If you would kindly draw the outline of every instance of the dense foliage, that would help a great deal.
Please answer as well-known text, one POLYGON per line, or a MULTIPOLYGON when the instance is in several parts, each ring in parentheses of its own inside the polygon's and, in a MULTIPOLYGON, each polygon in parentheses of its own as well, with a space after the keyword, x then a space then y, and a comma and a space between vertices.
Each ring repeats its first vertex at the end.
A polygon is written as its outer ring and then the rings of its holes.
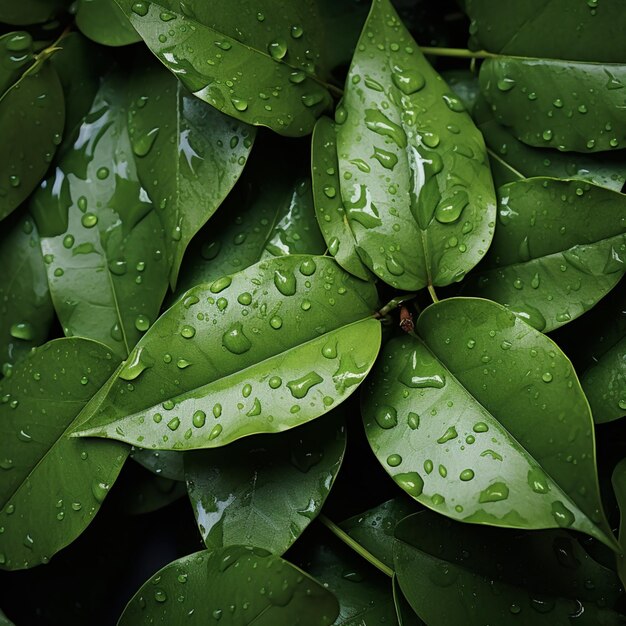
POLYGON ((432 4, 421 0, 22 0, 0 3, 0 366, 0 607, 0 624, 201 624, 275 626, 485 626, 611 626, 626 623, 626 512, 626 430, 626 194, 626 14, 622 0, 448 0, 432 4))

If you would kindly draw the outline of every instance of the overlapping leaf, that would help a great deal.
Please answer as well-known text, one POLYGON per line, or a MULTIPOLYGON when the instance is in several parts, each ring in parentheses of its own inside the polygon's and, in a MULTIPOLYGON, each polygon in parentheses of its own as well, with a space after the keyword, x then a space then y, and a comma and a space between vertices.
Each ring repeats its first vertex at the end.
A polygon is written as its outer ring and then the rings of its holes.
POLYGON ((85 36, 98 43, 110 46, 122 46, 138 42, 141 38, 131 24, 123 11, 114 0, 78 0, 76 11, 76 25, 85 36))
POLYGON ((71 0, 21 0, 18 2, 3 2, 0 8, 0 22, 15 25, 26 25, 37 24, 50 21, 69 7, 71 0))

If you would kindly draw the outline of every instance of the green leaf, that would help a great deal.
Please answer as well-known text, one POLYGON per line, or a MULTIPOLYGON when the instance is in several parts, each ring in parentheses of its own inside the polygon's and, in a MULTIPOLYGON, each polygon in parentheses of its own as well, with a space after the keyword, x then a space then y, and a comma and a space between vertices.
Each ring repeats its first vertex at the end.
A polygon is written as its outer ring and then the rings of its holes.
POLYGON ((444 286, 460 280, 484 255, 491 240, 495 215, 495 199, 484 142, 458 97, 454 95, 428 63, 387 0, 374 0, 347 79, 344 98, 335 115, 341 189, 345 216, 355 239, 357 252, 366 266, 384 281, 397 288, 412 291, 430 285, 444 286))
POLYGON ((164 234, 157 214, 137 179, 126 129, 126 82, 118 75, 110 75, 104 82, 72 148, 65 153, 52 178, 45 181, 32 200, 31 207, 42 237, 41 241, 54 306, 66 335, 79 335, 100 340, 121 356, 125 357, 148 327, 156 318, 167 287, 167 266, 164 253, 164 234))
POLYGON ((3 2, 0 8, 0 22, 15 25, 25 25, 38 24, 51 21, 58 15, 68 8, 72 0, 20 0, 16 1, 3 2))
POLYGON ((622 34, 626 28, 626 15, 621 2, 612 0, 601 2, 595 0, 573 3, 569 0, 502 0, 496 3, 489 0, 465 0, 464 8, 472 21, 470 28, 474 47, 514 56, 527 56, 613 63, 626 61, 626 46, 622 34))
POLYGON ((345 450, 346 438, 344 421, 335 411, 324 418, 277 436, 257 435, 219 449, 185 454, 185 468, 189 494, 199 528, 207 548, 217 549, 231 545, 255 545, 275 554, 283 554, 302 533, 321 510, 341 465, 345 450))
POLYGON ((580 316, 590 309, 618 283, 626 271, 626 195, 580 181, 533 178, 504 185, 499 191, 498 227, 491 247, 484 262, 465 285, 464 292, 494 300, 504 305, 541 331, 551 331, 580 316))
POLYGON ((471 70, 447 70, 440 73, 446 83, 461 100, 467 111, 474 117, 474 110, 480 98, 480 86, 476 75, 471 70))
POLYGON ((13 83, 17 81, 27 66, 33 62, 35 57, 34 47, 32 37, 27 31, 15 31, 0 36, 0 94, 4 93, 13 83))
POLYGON ((91 340, 72 338, 52 341, 32 353, 15 366, 11 376, 0 381, 0 466, 4 471, 0 475, 0 526, 4 529, 0 536, 0 567, 4 569, 22 569, 45 563, 57 552, 78 537, 91 521, 121 469, 127 454, 127 448, 117 443, 67 438, 67 432, 77 424, 77 416, 82 408, 112 373, 117 363, 108 348, 91 340))
POLYGON ((312 139, 312 167, 315 210, 319 227, 324 237, 329 252, 344 269, 359 278, 369 280, 372 275, 361 260, 356 249, 356 240, 350 223, 346 217, 346 213, 341 195, 338 158, 336 144, 336 126, 329 118, 321 117, 316 124, 312 139))
POLYGON ((276 626, 280 624, 290 624, 301 626, 331 626, 340 609, 334 596, 306 574, 286 561, 261 549, 244 547, 231 547, 215 552, 202 551, 176 560, 162 569, 137 592, 125 609, 117 626, 138 626, 157 623, 170 624, 186 623, 190 626, 201 626, 219 621, 220 626, 276 626))
POLYGON ((274 9, 273 0, 256 1, 254 8, 247 3, 222 0, 207 3, 196 0, 186 3, 183 13, 175 0, 136 3, 131 0, 116 0, 152 52, 196 96, 228 115, 254 125, 267 126, 278 133, 289 136, 301 136, 311 133, 316 118, 333 103, 327 86, 316 73, 319 69, 310 59, 312 53, 310 47, 319 48, 309 35, 308 20, 317 21, 316 11, 304 1, 289 3, 278 14, 274 9), (271 18, 265 23, 265 14, 271 18))
POLYGON ((416 323, 417 335, 395 338, 387 343, 362 395, 363 416, 368 439, 376 456, 398 485, 422 504, 444 515, 467 522, 525 529, 567 527, 587 533, 614 548, 615 543, 602 510, 596 472, 593 424, 589 407, 572 366, 557 345, 504 307, 486 300, 470 298, 450 298, 426 308, 416 323))
POLYGON ((123 46, 141 41, 141 37, 133 27, 123 11, 114 0, 78 0, 76 12, 76 25, 85 36, 98 43, 109 46, 123 46))
MULTIPOLYGON (((623 552, 626 539, 626 459, 622 459, 613 470, 612 479, 613 490, 620 510, 619 542, 623 552)), ((626 559, 624 553, 616 555, 617 572, 623 585, 626 585, 626 559)))
POLYGON ((0 219, 4 218, 22 203, 35 188, 46 172, 62 136, 64 121, 64 101, 62 87, 54 68, 46 61, 38 67, 32 65, 5 91, 0 95, 0 135, 2 139, 0 146, 0 219), (19 146, 19 159, 15 146, 19 146))
POLYGON ((145 62, 137 66, 130 83, 129 133, 139 177, 154 204, 166 231, 165 246, 171 264, 170 283, 174 289, 185 249, 193 237, 218 208, 241 174, 251 149, 256 129, 227 117, 189 93, 177 78, 158 64, 149 62, 151 58, 140 56, 145 62))
POLYGON ((508 129, 496 122, 490 108, 481 96, 474 109, 474 118, 484 138, 488 148, 494 179, 498 186, 527 177, 546 176, 557 178, 574 178, 584 180, 620 192, 626 180, 626 167, 622 152, 610 153, 584 154, 570 152, 566 153, 550 148, 534 148, 523 143, 514 137, 508 129))
POLYGON ((123 368, 117 372, 103 402, 92 411, 77 435, 110 437, 147 448, 183 450, 220 447, 247 435, 284 431, 317 418, 350 396, 370 370, 380 347, 380 323, 370 315, 377 305, 374 287, 343 272, 330 257, 294 256, 269 259, 238 273, 192 289, 158 319, 131 354, 123 368), (129 380, 135 391, 126 393, 129 380))
POLYGON ((0 612, 0 626, 15 626, 13 622, 7 618, 7 617, 1 609, 0 612))
POLYGON ((0 287, 0 300, 2 304, 0 311, 0 360, 4 374, 9 374, 13 364, 26 355, 32 347, 40 345, 46 340, 54 315, 47 282, 46 273, 39 244, 39 236, 31 218, 26 215, 3 225, 6 230, 0 239, 0 265, 3 269, 4 277, 0 287))
POLYGON ((160 476, 172 480, 185 482, 185 477, 184 462, 183 453, 175 451, 159 451, 137 448, 133 448, 130 455, 132 459, 155 475, 160 476))
POLYGON ((615 574, 593 561, 571 536, 561 531, 522 534, 455 523, 425 511, 406 518, 397 527, 394 557, 399 585, 413 608, 429 626, 448 626, 453 623, 473 626, 518 624, 522 626, 569 626, 573 623, 591 626, 624 624, 623 618, 605 605, 614 603, 619 587, 615 574))
POLYGON ((392 588, 398 626, 424 626, 424 622, 419 618, 412 608, 399 586, 395 573, 392 579, 392 588))
POLYGON ((531 146, 555 148, 562 151, 594 152, 626 147, 626 110, 623 105, 623 90, 626 84, 626 65, 590 63, 549 59, 510 57, 487 58, 481 66, 479 77, 482 93, 490 105, 497 121, 510 128, 515 137, 531 146))

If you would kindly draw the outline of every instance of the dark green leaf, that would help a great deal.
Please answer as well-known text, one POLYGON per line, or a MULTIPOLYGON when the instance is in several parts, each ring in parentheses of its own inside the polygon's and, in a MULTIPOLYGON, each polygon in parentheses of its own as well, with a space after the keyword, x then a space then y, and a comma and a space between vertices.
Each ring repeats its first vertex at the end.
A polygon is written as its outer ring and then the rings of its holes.
POLYGON ((191 289, 154 324, 113 379, 102 403, 94 409, 79 435, 111 437, 147 448, 180 450, 219 447, 250 434, 281 431, 298 426, 325 413, 348 397, 369 372, 380 346, 380 323, 370 315, 377 305, 374 287, 347 274, 330 258, 293 255, 263 261, 243 271, 191 289), (130 380, 134 389, 131 395, 126 391, 130 380))
POLYGON ((511 128, 511 132, 523 142, 531 146, 555 148, 562 151, 594 152, 626 147, 626 111, 623 92, 626 84, 626 65, 612 65, 548 59, 509 57, 487 58, 481 66, 479 76, 482 93, 491 106, 495 119, 500 123, 511 128))
POLYGON ((13 364, 29 352, 32 347, 40 345, 46 340, 54 315, 54 311, 50 297, 44 264, 39 244, 39 236, 31 218, 27 216, 21 216, 10 224, 4 223, 5 230, 0 240, 0 266, 3 270, 3 280, 0 284, 0 301, 2 305, 0 309, 0 361, 4 375, 8 374, 13 364))
MULTIPOLYGON (((612 484, 614 492, 620 511, 619 541, 623 552, 626 541, 626 459, 622 459, 615 468, 612 475, 612 484)), ((616 555, 617 570, 623 585, 626 585, 626 558, 623 553, 616 555)))
POLYGON ((293 626, 331 626, 340 609, 332 594, 293 565, 261 549, 241 547, 230 547, 216 552, 199 552, 174 561, 161 570, 138 591, 128 604, 117 626, 138 626, 158 623, 167 624, 186 624, 190 626, 204 626, 210 623, 218 623, 222 626, 275 626, 283 624, 293 626))
POLYGON ((111 46, 122 46, 141 41, 141 38, 129 21, 127 17, 114 0, 78 0, 76 12, 76 25, 85 36, 100 44, 111 46))
POLYGON ((6 617, 6 616, 2 610, 0 610, 0 626, 14 626, 14 623, 6 617))
POLYGON ((0 22, 15 25, 27 25, 43 23, 52 20, 69 6, 72 0, 9 0, 1 2, 0 9, 0 22))
POLYGON ((278 436, 259 435, 242 440, 221 449, 199 451, 185 454, 185 468, 189 494, 200 530, 207 548, 216 549, 232 545, 255 545, 276 554, 283 554, 318 514, 326 499, 342 462, 346 443, 345 426, 341 415, 334 412, 323 418, 278 436))
POLYGON ((476 104, 480 97, 480 86, 476 75, 471 70, 446 70, 441 75, 446 83, 461 100, 467 111, 474 115, 474 111, 476 104))
POLYGON ((337 149, 339 160, 341 191, 345 212, 360 258, 375 274, 394 287, 411 291, 430 285, 447 285, 460 280, 484 255, 491 240, 495 215, 495 199, 484 142, 459 98, 453 94, 428 63, 387 0, 374 0, 348 76, 344 98, 336 114, 337 149))
POLYGON ((0 175, 0 219, 4 218, 26 199, 43 177, 61 140, 64 124, 64 101, 62 87, 55 70, 47 61, 37 68, 32 65, 22 76, 0 95, 0 175))
POLYGON ((414 610, 430 626, 482 626, 486 624, 532 626, 570 626, 574 623, 589 626, 605 626, 623 624, 625 619, 606 606, 613 603, 619 588, 615 574, 594 562, 569 535, 561 531, 521 534, 506 530, 487 529, 453 522, 427 512, 422 512, 405 519, 397 526, 394 559, 399 584, 414 610))
POLYGON ((401 488, 428 507, 450 517, 467 522, 526 529, 568 527, 585 532, 612 547, 616 544, 603 514, 596 473, 593 425, 589 407, 570 362, 554 343, 504 307, 486 300, 453 297, 426 308, 415 325, 418 335, 393 339, 387 344, 363 394, 363 413, 367 436, 377 457, 401 488))
POLYGON ((129 113, 129 132, 139 177, 154 204, 166 231, 165 244, 171 267, 170 284, 175 287, 181 261, 186 248, 192 238, 218 208, 241 174, 252 146, 256 129, 227 117, 189 93, 177 78, 157 63, 150 63, 150 58, 138 57, 148 61, 138 65, 130 84, 132 102, 129 113))
POLYGON ((95 515, 121 468, 127 455, 127 448, 117 443, 67 438, 67 432, 77 424, 77 416, 85 404, 113 372, 117 362, 106 346, 86 339, 72 338, 52 341, 30 354, 15 367, 10 377, 0 381, 0 468, 0 518, 0 567, 7 569, 21 569, 47 562, 53 555, 80 535, 95 515))
POLYGON ((34 60, 34 49, 32 37, 28 32, 22 31, 16 31, 0 36, 0 94, 3 94, 13 83, 17 81, 22 73, 34 60))
POLYGON ((66 335, 79 335, 99 340, 109 346, 118 354, 125 357, 143 333, 156 318, 167 287, 167 265, 164 252, 164 234, 157 214, 137 179, 126 129, 126 93, 128 86, 119 75, 110 75, 103 84, 72 148, 66 152, 53 177, 45 182, 34 196, 31 207, 42 237, 41 241, 53 302, 66 335))
POLYGON ((316 74, 321 68, 311 61, 311 45, 316 49, 320 45, 309 36, 317 20, 316 7, 311 3, 301 1, 287 3, 278 14, 274 9, 273 0, 261 0, 251 5, 240 0, 216 0, 208 4, 199 0, 187 2, 182 10, 176 0, 137 3, 132 0, 117 0, 146 44, 165 66, 177 76, 190 91, 222 112, 248 123, 269 127, 286 136, 301 136, 311 133, 316 118, 333 103, 327 87, 316 74))
POLYGON ((618 283, 626 270, 626 195, 580 181, 533 178, 504 185, 499 191, 498 227, 491 247, 485 261, 467 283, 464 292, 495 300, 521 316, 538 330, 549 332, 578 317, 590 309, 618 283))
POLYGON ((132 459, 154 474, 172 480, 185 482, 184 460, 183 453, 175 451, 159 451, 137 448, 133 448, 130 455, 132 459))
POLYGON ((397 581, 395 573, 392 580, 392 586, 393 596, 398 624, 398 626, 424 626, 424 622, 420 619, 414 611, 406 598, 402 592, 397 581))

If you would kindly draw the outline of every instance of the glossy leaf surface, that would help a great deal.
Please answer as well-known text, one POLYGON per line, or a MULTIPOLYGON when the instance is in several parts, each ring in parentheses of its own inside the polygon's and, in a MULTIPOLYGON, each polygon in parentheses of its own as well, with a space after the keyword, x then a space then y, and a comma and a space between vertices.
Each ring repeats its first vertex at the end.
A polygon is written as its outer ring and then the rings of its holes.
POLYGON ((332 594, 296 567, 264 550, 237 546, 214 552, 198 552, 174 561, 161 570, 139 590, 129 603, 118 622, 119 626, 137 626, 158 623, 171 624, 184 623, 190 626, 204 626, 213 622, 228 626, 275 626, 280 623, 296 626, 331 626, 339 610, 337 602, 332 594))
POLYGON ((514 136, 530 146, 555 148, 562 151, 594 152, 626 147, 626 111, 623 105, 623 90, 626 85, 626 65, 608 65, 547 59, 508 57, 487 58, 481 66, 479 76, 482 92, 491 106, 496 121, 511 128, 514 136))
POLYGON ((400 487, 427 507, 452 518, 468 522, 525 529, 567 527, 590 534, 610 546, 615 544, 602 510, 596 474, 593 424, 589 407, 572 366, 556 344, 500 305, 482 299, 452 298, 430 306, 421 314, 416 326, 417 336, 398 337, 388 342, 362 396, 362 406, 366 433, 377 458, 400 487))
POLYGON ((2 94, 14 84, 23 72, 34 60, 35 55, 33 38, 31 34, 26 31, 15 31, 4 34, 0 37, 0 94, 2 94))
POLYGON ((187 3, 183 13, 175 0, 136 3, 131 0, 116 0, 154 55, 195 95, 224 113, 250 124, 266 126, 286 136, 302 136, 310 133, 317 117, 332 104, 332 99, 325 85, 315 73, 319 68, 310 60, 308 23, 316 20, 315 4, 301 0, 286 5, 281 13, 276 15, 269 0, 255 3, 254 8, 245 1, 220 0, 209 5, 198 0, 187 3), (265 24, 265 9, 272 12, 280 24, 265 24))
POLYGON ((141 38, 133 27, 124 13, 114 0, 78 0, 76 12, 76 25, 85 36, 98 43, 109 46, 122 46, 141 41, 141 38))
POLYGON ((181 261, 186 248, 192 238, 213 214, 230 191, 242 172, 255 136, 255 129, 225 116, 189 93, 177 78, 157 63, 143 62, 133 75, 131 83, 131 103, 129 113, 129 133, 139 177, 154 204, 166 231, 165 244, 171 267, 170 283, 175 286, 181 261))
POLYGON ((464 293, 481 296, 501 303, 541 331, 550 331, 578 317, 591 308, 617 284, 626 270, 626 195, 580 181, 533 178, 503 186, 499 191, 498 226, 492 245, 484 262, 468 281, 464 293))
POLYGON ((455 96, 428 63, 387 0, 375 0, 351 65, 343 101, 335 115, 342 199, 347 220, 354 236, 357 252, 365 264, 379 277, 394 287, 406 290, 415 290, 430 285, 447 285, 459 280, 477 263, 487 250, 493 233, 495 198, 483 140, 459 98, 455 96))
POLYGON ((50 297, 44 264, 39 244, 39 236, 31 217, 27 215, 3 224, 6 229, 0 239, 0 265, 3 269, 4 276, 0 288, 0 360, 4 375, 9 372, 13 364, 28 353, 32 347, 40 345, 46 340, 54 315, 54 311, 50 297))
POLYGON ((250 434, 287 430, 322 415, 348 397, 369 372, 380 346, 380 322, 370 317, 377 304, 374 287, 347 274, 330 258, 295 255, 267 260, 238 273, 191 289, 157 321, 130 355, 124 367, 118 373, 101 404, 92 412, 80 435, 112 437, 147 448, 179 450, 218 447, 250 434), (134 385, 132 395, 126 392, 129 380, 134 385))
POLYGON ((168 479, 185 482, 184 462, 183 453, 174 451, 159 451, 137 448, 133 448, 130 456, 137 463, 157 476, 161 476, 168 479))
POLYGON ((536 626, 570 626, 574 623, 592 626, 623 624, 623 617, 609 608, 615 600, 619 586, 614 573, 604 568, 591 559, 571 536, 561 531, 522 534, 455 523, 428 512, 421 512, 405 519, 397 526, 394 558, 399 584, 412 607, 429 626, 448 626, 453 625, 482 626, 486 624, 536 626))
POLYGON ((323 418, 278 436, 257 435, 218 449, 185 453, 185 469, 189 494, 199 528, 207 548, 217 549, 231 545, 255 545, 278 555, 283 554, 318 514, 331 488, 342 461, 345 450, 346 438, 344 421, 339 413, 333 412, 323 418))
POLYGON ((76 538, 92 520, 120 471, 127 454, 126 447, 117 443, 72 439, 67 436, 68 430, 75 425, 80 410, 112 373, 118 362, 104 345, 84 339, 72 338, 52 341, 39 348, 15 366, 11 376, 0 381, 0 459, 0 525, 4 529, 0 536, 0 568, 21 569, 45 563, 57 552, 76 538))
POLYGON ((126 85, 120 76, 110 75, 102 86, 72 148, 66 152, 53 177, 45 181, 32 200, 31 207, 42 237, 41 241, 53 302, 66 335, 80 335, 99 340, 124 358, 156 317, 167 287, 167 265, 164 250, 164 235, 159 218, 137 178, 126 128, 126 85))
POLYGON ((2 139, 0 146, 0 220, 5 217, 27 198, 43 177, 61 140, 64 124, 64 99, 60 81, 53 67, 45 61, 38 69, 26 72, 0 95, 0 135, 2 139))

